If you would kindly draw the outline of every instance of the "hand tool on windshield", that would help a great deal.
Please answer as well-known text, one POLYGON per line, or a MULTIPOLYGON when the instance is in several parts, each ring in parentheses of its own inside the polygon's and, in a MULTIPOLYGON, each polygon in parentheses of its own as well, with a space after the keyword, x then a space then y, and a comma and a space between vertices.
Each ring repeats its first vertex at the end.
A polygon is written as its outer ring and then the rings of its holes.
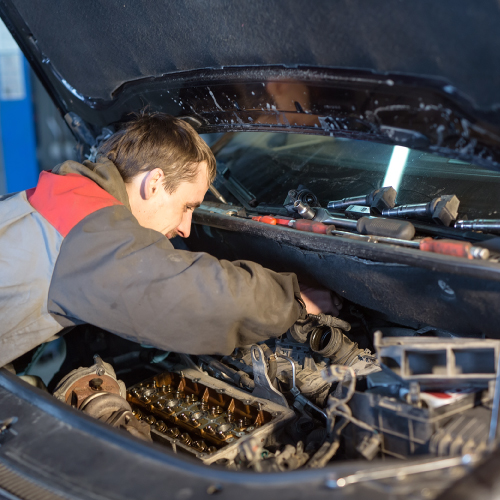
POLYGON ((488 232, 495 233, 500 233, 500 220, 490 219, 475 219, 473 220, 460 220, 455 222, 454 227, 458 229, 467 230, 488 232))
POLYGON ((406 205, 386 209, 382 210, 382 215, 386 217, 429 217, 439 225, 448 226, 457 219, 460 200, 454 195, 444 195, 435 198, 431 201, 427 203, 406 205))
POLYGON ((362 235, 336 230, 329 230, 327 234, 329 234, 374 243, 382 243, 408 247, 417 248, 423 251, 470 259, 487 259, 490 254, 489 250, 485 248, 474 246, 469 242, 451 240, 447 239, 442 239, 424 238, 420 240, 411 241, 393 238, 367 235, 362 235))
POLYGON ((321 234, 328 234, 374 243, 382 243, 408 247, 417 248, 423 251, 437 253, 446 255, 471 259, 488 259, 490 254, 489 250, 485 248, 474 246, 469 242, 460 241, 445 239, 424 238, 418 241, 411 241, 403 239, 380 236, 359 234, 336 230, 335 226, 307 220, 282 219, 270 216, 256 216, 251 219, 273 225, 282 225, 294 228, 299 230, 321 234))
POLYGON ((320 207, 319 201, 312 191, 309 190, 300 185, 297 190, 290 190, 288 193, 284 203, 283 204, 288 213, 292 214, 296 213, 294 206, 295 201, 301 201, 306 204, 312 207, 320 207))
POLYGON ((327 205, 327 209, 344 209, 352 205, 369 207, 377 213, 381 214, 383 209, 393 208, 395 205, 395 201, 397 193, 395 189, 391 186, 390 186, 377 189, 366 195, 346 198, 335 201, 329 201, 327 205))
POLYGON ((346 219, 332 216, 326 209, 320 208, 313 208, 297 199, 294 205, 295 209, 303 218, 326 224, 353 230, 365 235, 372 235, 397 238, 405 240, 412 240, 415 234, 415 228, 409 221, 391 220, 378 217, 362 217, 357 220, 346 219))
POLYGON ((276 217, 270 216, 253 216, 252 220, 265 223, 272 225, 280 225, 290 227, 302 231, 311 232, 319 234, 327 234, 328 229, 332 227, 321 223, 308 220, 300 219, 281 219, 276 217))

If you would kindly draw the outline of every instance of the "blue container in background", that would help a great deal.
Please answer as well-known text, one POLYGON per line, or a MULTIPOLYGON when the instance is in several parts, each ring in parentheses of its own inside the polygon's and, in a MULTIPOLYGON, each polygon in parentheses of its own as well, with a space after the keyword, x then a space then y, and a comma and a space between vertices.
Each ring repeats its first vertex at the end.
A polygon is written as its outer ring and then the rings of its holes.
POLYGON ((0 21, 0 111, 1 157, 0 194, 20 191, 36 186, 39 174, 39 169, 36 154, 36 143, 28 63, 5 26, 0 21))

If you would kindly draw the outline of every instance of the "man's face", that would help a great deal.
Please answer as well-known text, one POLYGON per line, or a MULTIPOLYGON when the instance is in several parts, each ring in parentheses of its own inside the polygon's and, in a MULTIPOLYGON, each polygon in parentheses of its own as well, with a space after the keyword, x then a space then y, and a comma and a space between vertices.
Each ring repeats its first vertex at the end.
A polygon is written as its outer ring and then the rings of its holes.
POLYGON ((201 162, 198 167, 198 174, 193 182, 182 182, 172 195, 163 188, 163 172, 158 168, 144 174, 139 175, 126 185, 132 212, 142 226, 156 230, 164 234, 170 239, 178 235, 185 238, 189 236, 191 228, 192 213, 202 202, 208 187, 208 170, 206 162, 201 162))

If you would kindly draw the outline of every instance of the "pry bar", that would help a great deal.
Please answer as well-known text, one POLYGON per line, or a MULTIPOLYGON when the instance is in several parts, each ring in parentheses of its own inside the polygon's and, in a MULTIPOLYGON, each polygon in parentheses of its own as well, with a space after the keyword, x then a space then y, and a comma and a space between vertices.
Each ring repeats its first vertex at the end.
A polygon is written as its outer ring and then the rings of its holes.
POLYGON ((297 211, 303 218, 323 223, 357 231, 361 234, 365 234, 403 239, 404 240, 412 240, 415 234, 415 228, 409 221, 398 221, 386 219, 378 217, 362 217, 357 220, 346 219, 332 216, 326 209, 320 208, 312 208, 308 205, 300 201, 296 201, 294 206, 297 211))

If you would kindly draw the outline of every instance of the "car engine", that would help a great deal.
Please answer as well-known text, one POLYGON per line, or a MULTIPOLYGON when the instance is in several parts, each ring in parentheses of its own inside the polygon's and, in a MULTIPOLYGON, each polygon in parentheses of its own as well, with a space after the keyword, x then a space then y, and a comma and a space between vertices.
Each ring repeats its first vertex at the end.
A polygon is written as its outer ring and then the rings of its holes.
POLYGON ((103 359, 95 354, 93 366, 74 369, 61 379, 53 393, 56 398, 93 417, 142 439, 159 443, 176 453, 193 455, 207 465, 215 464, 233 470, 251 469, 257 472, 288 471, 300 468, 319 468, 335 460, 370 460, 387 457, 405 459, 416 456, 451 457, 487 451, 500 347, 500 340, 454 338, 433 332, 417 332, 407 329, 390 328, 375 333, 370 348, 358 346, 360 322, 354 323, 322 314, 298 322, 280 338, 237 349, 229 356, 189 356, 184 354, 159 352, 151 348, 103 359), (127 386, 118 378, 117 373, 127 375, 127 386))

